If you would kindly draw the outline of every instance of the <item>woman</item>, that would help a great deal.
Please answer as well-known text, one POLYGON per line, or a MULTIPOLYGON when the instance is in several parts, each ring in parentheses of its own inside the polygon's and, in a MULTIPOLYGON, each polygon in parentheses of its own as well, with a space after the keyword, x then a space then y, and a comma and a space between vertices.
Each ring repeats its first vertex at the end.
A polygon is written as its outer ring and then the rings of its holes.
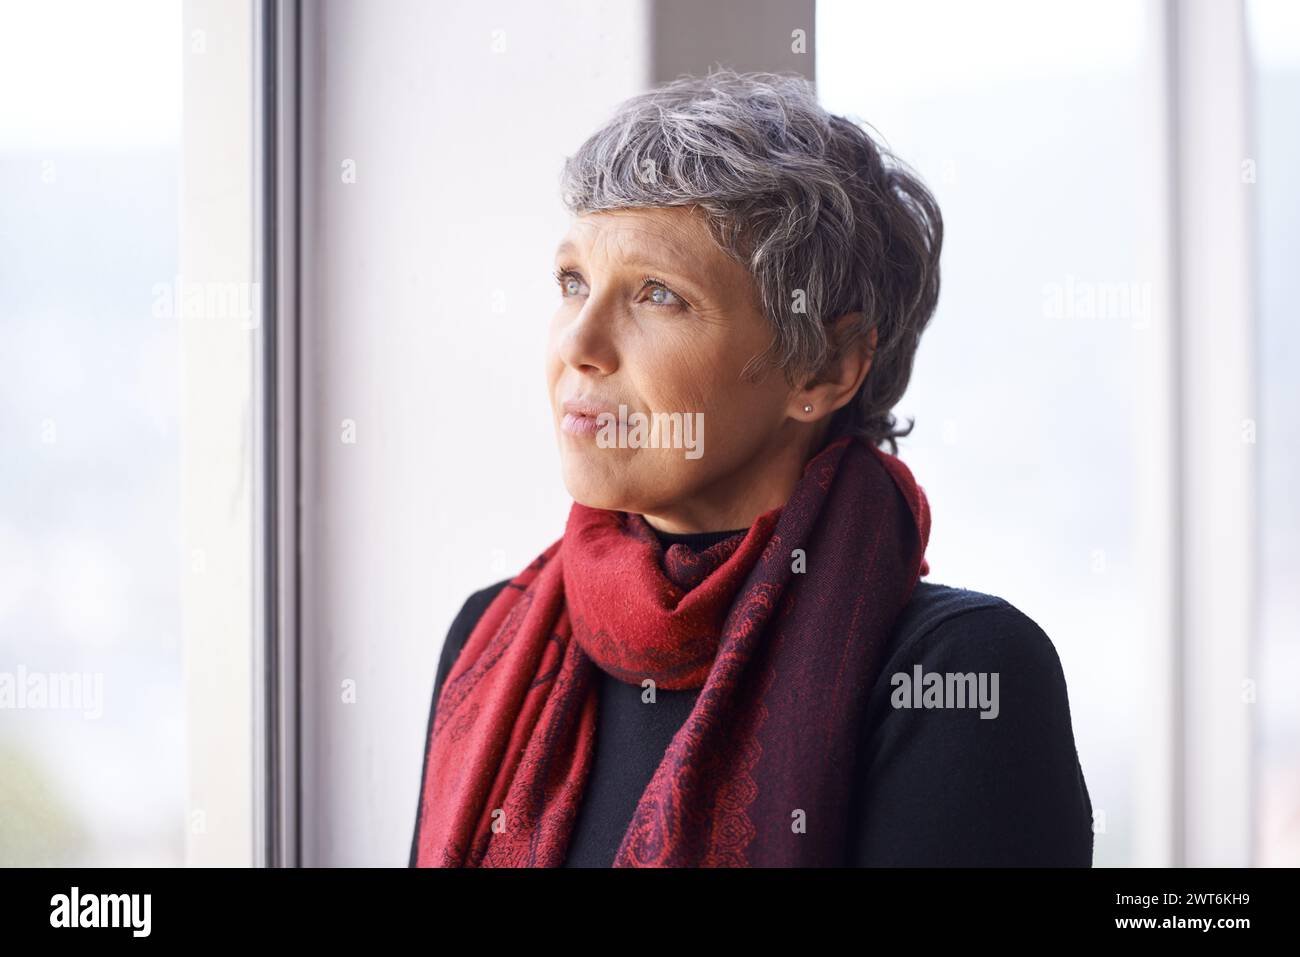
POLYGON ((928 190, 854 122, 825 113, 802 77, 721 71, 679 80, 630 100, 565 163, 564 198, 574 218, 555 255, 559 295, 547 360, 548 386, 571 508, 563 534, 517 576, 470 596, 447 637, 435 684, 411 866, 648 866, 1091 865, 1091 805, 1076 754, 1062 669, 1049 638, 1004 599, 926 582, 929 502, 897 454, 894 405, 906 388, 918 340, 937 303, 942 219, 928 190))

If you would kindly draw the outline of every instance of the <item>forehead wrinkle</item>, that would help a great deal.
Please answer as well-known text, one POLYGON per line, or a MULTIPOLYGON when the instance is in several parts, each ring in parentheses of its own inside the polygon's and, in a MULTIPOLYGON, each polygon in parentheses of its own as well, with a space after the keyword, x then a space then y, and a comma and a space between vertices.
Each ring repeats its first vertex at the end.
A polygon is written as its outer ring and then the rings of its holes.
MULTIPOLYGON (((643 220, 627 220, 620 218, 612 224, 600 229, 590 221, 574 224, 585 231, 596 230, 592 243, 592 247, 603 247, 615 262, 637 267, 648 266, 670 269, 686 277, 709 273, 707 268, 699 270, 696 265, 715 252, 711 249, 704 249, 699 236, 675 220, 647 222, 643 220), (691 249, 691 254, 683 257, 677 250, 683 245, 691 249)), ((566 236, 557 250, 557 255, 580 254, 579 245, 566 236)))

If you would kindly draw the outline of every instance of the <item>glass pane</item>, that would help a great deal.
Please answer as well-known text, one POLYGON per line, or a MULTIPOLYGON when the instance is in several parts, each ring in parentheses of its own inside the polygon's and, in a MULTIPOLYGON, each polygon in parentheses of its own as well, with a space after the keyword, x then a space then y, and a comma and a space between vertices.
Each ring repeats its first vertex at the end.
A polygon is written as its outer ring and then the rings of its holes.
POLYGON ((1150 637, 1139 624, 1148 598, 1135 583, 1134 569, 1142 562, 1136 481, 1146 444, 1136 415, 1144 343, 1152 328, 1151 254, 1157 211, 1154 194, 1143 190, 1149 133, 1142 110, 1149 82, 1141 59, 1149 43, 1142 4, 1122 2, 854 2, 818 2, 818 89, 827 108, 871 123, 898 156, 918 171, 934 192, 946 221, 939 310, 922 339, 911 386, 897 413, 917 422, 899 450, 923 481, 933 503, 932 581, 1001 595, 1036 621, 1053 641, 1066 672, 1078 751, 1097 818, 1096 866, 1132 864, 1137 795, 1135 727, 1146 720, 1150 683, 1166 679, 1116 663, 1137 660, 1150 637))
POLYGON ((0 87, 6 91, 0 118, 0 301, 5 367, 0 382, 0 438, 5 450, 0 486, 0 865, 175 865, 183 862, 186 788, 181 634, 180 453, 180 326, 155 314, 155 301, 178 273, 181 79, 181 5, 170 0, 121 0, 111 2, 0 3, 0 87))
POLYGON ((1255 156, 1243 169, 1245 183, 1256 191, 1256 271, 1259 321, 1258 368, 1259 421, 1257 429, 1260 545, 1259 562, 1260 630, 1256 652, 1258 707, 1256 854, 1260 866, 1300 866, 1300 697, 1295 690, 1295 675, 1300 672, 1300 602, 1295 591, 1300 580, 1300 503, 1294 491, 1300 486, 1300 381, 1294 372, 1300 363, 1300 329, 1296 325, 1295 303, 1300 300, 1300 278, 1295 261, 1300 245, 1300 188, 1294 175, 1300 164, 1300 5, 1288 0, 1251 0, 1246 7, 1253 56, 1255 156))

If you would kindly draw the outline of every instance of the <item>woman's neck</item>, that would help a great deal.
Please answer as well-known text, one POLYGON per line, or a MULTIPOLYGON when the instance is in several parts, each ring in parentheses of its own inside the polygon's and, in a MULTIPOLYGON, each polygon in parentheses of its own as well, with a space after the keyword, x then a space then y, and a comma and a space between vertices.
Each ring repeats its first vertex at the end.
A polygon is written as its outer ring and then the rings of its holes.
POLYGON ((822 422, 814 429, 790 426, 790 434, 780 433, 727 474, 670 507, 643 514, 644 519, 657 533, 690 534, 749 528, 759 516, 785 504, 816 449, 822 448, 827 438, 827 422, 822 422))

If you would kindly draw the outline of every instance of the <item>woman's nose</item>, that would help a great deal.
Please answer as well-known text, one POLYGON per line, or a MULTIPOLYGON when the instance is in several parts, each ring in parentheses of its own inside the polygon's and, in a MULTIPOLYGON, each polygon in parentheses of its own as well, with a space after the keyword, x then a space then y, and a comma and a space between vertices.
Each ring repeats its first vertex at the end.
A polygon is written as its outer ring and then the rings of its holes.
POLYGON ((565 363, 576 369, 606 375, 611 373, 618 367, 618 350, 616 342, 616 318, 610 306, 591 295, 563 330, 559 347, 560 356, 565 363))

